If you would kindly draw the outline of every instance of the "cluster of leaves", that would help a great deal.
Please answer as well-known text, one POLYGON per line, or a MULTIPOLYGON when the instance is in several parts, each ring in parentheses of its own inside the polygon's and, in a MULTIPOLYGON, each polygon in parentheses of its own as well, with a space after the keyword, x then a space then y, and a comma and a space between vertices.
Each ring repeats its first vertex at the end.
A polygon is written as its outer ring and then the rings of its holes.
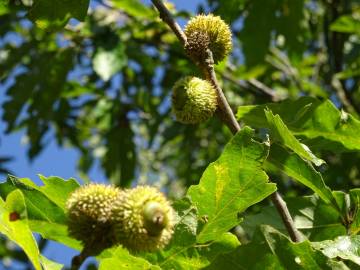
MULTIPOLYGON (((254 124, 258 123, 269 128, 271 136, 265 142, 260 142, 253 129, 246 126, 231 139, 218 159, 209 165, 203 174, 198 185, 191 186, 182 200, 173 203, 177 213, 177 223, 173 239, 167 248, 156 253, 131 254, 123 247, 115 247, 104 251, 98 257, 100 269, 106 269, 111 266, 123 269, 190 269, 256 269, 270 266, 277 269, 351 269, 360 269, 359 244, 360 239, 357 235, 360 228, 360 216, 358 212, 360 204, 360 189, 353 189, 346 193, 339 191, 331 191, 313 165, 320 165, 324 162, 313 154, 305 144, 300 143, 296 136, 301 136, 313 142, 316 138, 320 145, 331 145, 330 140, 343 150, 351 146, 337 134, 345 135, 360 127, 360 122, 349 115, 347 119, 341 118, 341 114, 329 101, 319 102, 313 99, 305 98, 295 102, 276 104, 278 114, 274 115, 271 109, 275 104, 268 104, 265 110, 260 106, 240 107, 238 115, 254 124), (249 207, 263 200, 276 190, 276 184, 268 182, 267 167, 278 167, 285 174, 314 191, 315 195, 289 199, 289 205, 297 226, 308 240, 298 243, 292 243, 285 234, 284 228, 273 206, 264 207, 261 212, 255 215, 244 212, 249 207), (305 124, 299 128, 293 133, 280 116, 283 108, 295 107, 302 102, 305 111, 294 120, 305 124), (236 235, 228 232, 240 223, 243 232, 237 236, 247 237, 241 243, 236 235), (336 123, 324 120, 319 121, 318 114, 320 110, 328 115, 330 119, 338 118, 336 123), (313 122, 318 121, 329 129, 325 130, 309 125, 308 121, 313 122)), ((23 248, 36 269, 54 269, 61 266, 41 256, 31 232, 39 233, 43 238, 53 240, 77 249, 81 249, 81 244, 68 236, 66 225, 65 203, 70 193, 80 185, 73 179, 66 180, 56 177, 46 177, 39 175, 44 185, 38 186, 29 179, 10 176, 0 187, 2 220, 0 230, 3 234, 23 248)))
MULTIPOLYGON (((85 175, 98 158, 111 182, 125 186, 134 180, 157 179, 179 193, 179 183, 190 187, 183 199, 173 203, 179 217, 174 238, 167 248, 156 253, 131 254, 121 246, 108 249, 98 256, 100 269, 265 269, 360 269, 359 244, 360 217, 358 213, 360 202, 360 189, 353 188, 359 183, 360 145, 360 97, 358 89, 359 59, 358 1, 334 0, 330 1, 246 0, 210 0, 201 9, 210 9, 231 24, 234 35, 234 54, 216 68, 223 80, 222 84, 232 106, 237 109, 238 120, 246 126, 230 140, 231 134, 215 119, 195 127, 181 125, 170 120, 169 89, 178 78, 196 72, 189 62, 176 38, 160 20, 155 10, 134 0, 93 1, 91 11, 87 0, 73 2, 37 0, 31 1, 0 1, 0 81, 6 88, 3 117, 8 133, 25 129, 29 143, 29 158, 35 158, 46 145, 48 137, 55 137, 59 145, 70 145, 81 152, 78 168, 85 175), (300 243, 290 241, 276 209, 264 199, 277 189, 288 195, 286 200, 297 227, 303 235, 304 241, 300 243), (77 24, 69 18, 84 20, 77 24), (290 98, 280 103, 273 102, 290 98)), ((29 179, 10 176, 0 186, 0 232, 23 249, 35 269, 62 269, 60 265, 43 257, 33 233, 81 251, 81 244, 67 235, 65 205, 66 197, 80 185, 74 180, 40 176, 44 185, 39 186, 29 179)), ((186 18, 190 15, 166 4, 176 16, 186 18)), ((6 250, 0 256, 19 257, 6 250)))

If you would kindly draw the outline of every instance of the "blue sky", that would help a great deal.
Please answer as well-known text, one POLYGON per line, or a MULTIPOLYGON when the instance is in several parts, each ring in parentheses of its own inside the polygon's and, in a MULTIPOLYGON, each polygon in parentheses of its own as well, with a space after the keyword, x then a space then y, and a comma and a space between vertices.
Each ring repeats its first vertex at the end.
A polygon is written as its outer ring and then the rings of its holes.
MULTIPOLYGON (((78 179, 80 178, 76 170, 77 161, 79 157, 79 153, 70 148, 59 148, 54 140, 50 141, 49 144, 36 159, 31 162, 27 159, 26 153, 27 147, 24 142, 25 140, 24 132, 22 131, 8 135, 3 134, 6 128, 5 123, 0 120, 0 156, 10 156, 15 157, 13 161, 6 164, 6 167, 12 171, 15 176, 30 178, 39 184, 37 174, 42 174, 46 176, 55 175, 66 179, 72 177, 78 179)), ((71 249, 59 244, 50 242, 43 253, 48 258, 64 264, 69 265, 72 257, 78 253, 71 249)), ((178 10, 186 10, 194 13, 198 4, 206 2, 203 0, 172 0, 178 10)), ((95 166, 89 174, 90 178, 97 182, 106 182, 106 179, 99 166, 95 166)), ((5 100, 5 91, 4 86, 0 85, 0 119, 2 119, 2 105, 5 100)), ((143 0, 144 4, 149 4, 150 0, 143 0)), ((180 25, 184 25, 184 21, 180 21, 180 25)))

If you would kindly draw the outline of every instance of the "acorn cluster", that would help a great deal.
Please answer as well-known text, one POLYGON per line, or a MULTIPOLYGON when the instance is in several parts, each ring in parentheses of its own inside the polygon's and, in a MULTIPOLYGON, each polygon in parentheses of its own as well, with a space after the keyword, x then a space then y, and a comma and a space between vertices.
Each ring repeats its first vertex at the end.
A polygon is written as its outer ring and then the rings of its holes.
POLYGON ((133 189, 122 190, 116 187, 99 184, 90 184, 81 187, 74 191, 68 199, 66 205, 68 220, 68 229, 69 235, 81 241, 85 248, 91 249, 94 254, 98 254, 104 249, 117 244, 120 244, 132 251, 153 251, 165 247, 169 242, 173 233, 175 212, 164 195, 154 187, 144 186, 139 186, 133 189))
POLYGON ((215 16, 211 14, 206 15, 199 15, 191 19, 186 26, 184 31, 187 38, 187 43, 185 47, 186 53, 196 61, 204 61, 206 57, 205 53, 207 49, 210 49, 213 55, 213 59, 215 64, 221 61, 228 55, 232 48, 232 38, 231 32, 229 27, 219 16, 215 16))
MULTIPOLYGON (((186 26, 184 31, 187 38, 185 49, 186 53, 197 63, 201 66, 208 61, 208 50, 212 51, 213 60, 215 64, 223 60, 230 52, 232 48, 232 41, 230 28, 220 17, 210 14, 208 15, 199 15, 191 19, 186 26)), ((174 85, 172 90, 172 112, 175 116, 176 120, 185 124, 198 124, 206 121, 211 118, 217 108, 218 103, 216 90, 210 82, 196 77, 187 76, 178 80, 174 85)))

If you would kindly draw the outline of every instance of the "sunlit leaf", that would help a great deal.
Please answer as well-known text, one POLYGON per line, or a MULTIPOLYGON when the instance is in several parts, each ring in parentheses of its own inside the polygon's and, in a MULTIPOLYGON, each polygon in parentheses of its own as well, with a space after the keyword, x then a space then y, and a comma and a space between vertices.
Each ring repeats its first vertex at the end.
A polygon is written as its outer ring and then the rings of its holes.
POLYGON ((77 182, 72 179, 66 181, 57 177, 48 177, 40 176, 46 185, 38 186, 29 179, 23 178, 17 178, 13 176, 9 176, 6 182, 0 184, 0 193, 1 197, 6 198, 10 192, 17 190, 21 191, 24 197, 25 203, 27 208, 28 224, 32 231, 39 233, 44 238, 56 241, 77 249, 81 248, 79 242, 73 239, 68 236, 64 204, 67 197, 75 188, 79 186, 77 182))
POLYGON ((290 149, 306 160, 314 163, 317 167, 326 162, 316 157, 306 145, 300 143, 287 127, 282 120, 279 115, 275 115, 270 111, 266 109, 265 114, 270 129, 270 133, 274 138, 275 140, 280 142, 281 144, 290 149))
POLYGON ((323 179, 321 174, 315 170, 313 166, 309 163, 300 158, 297 154, 291 153, 287 151, 282 147, 276 144, 272 144, 269 156, 268 161, 273 164, 282 171, 296 181, 298 181, 303 184, 312 189, 316 193, 327 203, 332 203, 334 208, 337 209, 337 205, 329 187, 325 183, 323 179))
POLYGON ((44 256, 41 255, 41 264, 43 268, 43 270, 59 270, 63 269, 64 265, 57 263, 51 260, 50 260, 44 256))
POLYGON ((99 270, 116 269, 124 269, 154 270, 160 270, 161 268, 157 266, 151 265, 152 264, 140 257, 137 257, 130 254, 129 251, 121 247, 118 247, 113 253, 111 257, 105 258, 101 260, 100 261, 99 270))
POLYGON ((352 236, 340 236, 333 240, 328 240, 320 242, 313 242, 312 245, 315 249, 320 250, 323 254, 332 259, 336 258, 340 258, 345 260, 349 260, 355 263, 360 266, 360 236, 356 235, 352 236))
POLYGON ((153 11, 138 0, 111 0, 115 7, 119 8, 123 10, 130 15, 133 16, 141 18, 147 18, 154 15, 153 11))
POLYGON ((40 253, 38 249, 37 244, 33 235, 28 225, 27 220, 27 214, 24 196, 20 190, 15 190, 7 195, 5 203, 0 197, 0 211, 1 217, 0 228, 0 232, 6 236, 11 240, 21 247, 29 258, 36 270, 41 270, 40 259, 40 253))
POLYGON ((204 173, 198 185, 190 187, 188 194, 198 209, 199 213, 206 221, 206 223, 197 237, 198 242, 205 242, 216 239, 221 234, 227 231, 239 223, 238 213, 243 211, 250 206, 262 200, 276 190, 275 184, 268 183, 268 178, 266 174, 262 169, 262 165, 268 154, 269 146, 265 143, 256 142, 253 138, 254 131, 248 127, 244 127, 226 146, 222 154, 218 160, 210 164, 204 173))
POLYGON ((336 21, 331 24, 330 28, 332 31, 346 33, 355 33, 359 34, 360 21, 352 16, 350 15, 346 15, 339 17, 336 21))
POLYGON ((355 118, 346 112, 340 111, 328 100, 322 101, 309 97, 302 97, 295 101, 288 100, 281 103, 272 103, 263 105, 247 106, 242 106, 238 108, 237 118, 251 126, 260 128, 269 127, 268 121, 265 116, 264 109, 269 108, 274 114, 278 114, 286 125, 295 136, 307 139, 302 141, 312 149, 326 149, 338 152, 360 150, 360 121, 355 118))

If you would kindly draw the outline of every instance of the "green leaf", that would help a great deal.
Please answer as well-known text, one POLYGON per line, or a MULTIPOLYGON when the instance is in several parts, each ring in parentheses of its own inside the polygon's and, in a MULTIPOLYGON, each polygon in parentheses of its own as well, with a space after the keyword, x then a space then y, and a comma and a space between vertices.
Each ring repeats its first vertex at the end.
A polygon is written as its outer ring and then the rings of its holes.
POLYGON ((17 178, 13 176, 8 176, 7 181, 0 184, 0 197, 5 198, 12 190, 19 190, 23 193, 27 209, 28 223, 32 231, 39 233, 44 238, 59 242, 76 249, 81 249, 81 246, 79 242, 69 237, 67 231, 65 211, 65 201, 69 194, 79 186, 77 182, 73 179, 68 180, 66 181, 57 177, 48 177, 40 176, 45 185, 41 186, 38 186, 29 179, 25 178, 17 178))
POLYGON ((337 73, 335 75, 337 79, 342 80, 348 79, 354 77, 356 77, 360 75, 360 69, 349 68, 337 73))
POLYGON ((330 29, 331 30, 336 32, 349 33, 355 33, 360 34, 359 28, 360 26, 360 21, 352 16, 350 15, 345 15, 340 17, 337 20, 331 24, 330 29))
POLYGON ((340 193, 341 195, 339 196, 343 205, 343 210, 350 218, 351 222, 350 231, 352 235, 358 234, 360 231, 360 191, 359 187, 354 189, 350 189, 349 194, 340 193))
POLYGON ((58 242, 77 250, 81 250, 82 246, 81 243, 68 235, 67 226, 68 225, 62 224, 49 222, 37 220, 29 220, 28 222, 29 226, 33 232, 39 233, 43 238, 58 242))
POLYGON ((39 177, 44 184, 44 185, 39 187, 35 186, 36 189, 40 191, 46 196, 53 202, 62 209, 65 209, 66 200, 67 200, 69 196, 74 190, 80 186, 78 182, 75 179, 71 178, 67 180, 65 180, 59 177, 55 176, 46 177, 42 175, 39 175, 39 177))
POLYGON ((355 235, 353 236, 340 236, 333 240, 328 240, 320 242, 315 242, 311 243, 313 248, 320 250, 323 254, 332 259, 339 258, 345 260, 349 260, 360 266, 360 235, 355 235))
POLYGON ((43 270, 60 270, 64 269, 64 265, 58 263, 48 259, 44 256, 41 255, 41 264, 43 268, 43 270))
POLYGON ((118 72, 125 66, 127 62, 127 58, 125 54, 125 50, 124 46, 121 42, 118 46, 111 50, 107 50, 100 48, 95 54, 93 60, 93 67, 95 71, 104 81, 108 81, 112 76, 118 72))
POLYGON ((266 243, 272 251, 278 258, 281 263, 285 269, 333 269, 333 265, 341 266, 346 269, 345 265, 341 263, 339 264, 335 261, 329 260, 319 252, 311 248, 311 244, 308 240, 300 243, 293 243, 286 237, 269 226, 265 226, 261 229, 266 243))
POLYGON ((222 256, 222 255, 232 251, 238 246, 239 246, 239 242, 235 235, 229 233, 225 233, 218 236, 217 240, 206 244, 197 244, 194 242, 188 245, 176 246, 171 246, 169 250, 165 250, 158 255, 158 263, 161 267, 161 269, 180 269, 178 270, 202 269, 207 266, 213 261, 217 258, 222 256))
MULTIPOLYGON (((327 239, 332 239, 340 235, 346 234, 346 230, 341 221, 341 216, 331 205, 327 204, 316 195, 292 198, 285 198, 287 206, 294 220, 296 228, 300 230, 310 241, 321 241, 327 239)), ((286 234, 287 231, 276 208, 272 204, 272 206, 263 207, 260 213, 251 215, 245 216, 241 226, 250 236, 254 235, 254 231, 262 224, 267 224, 286 234)))
POLYGON ((217 6, 215 10, 213 12, 218 15, 229 24, 236 20, 243 9, 246 3, 246 0, 226 0, 226 4, 218 5, 217 6))
POLYGON ((289 129, 294 135, 305 139, 302 141, 312 149, 324 149, 338 152, 360 150, 360 121, 356 119, 351 115, 339 110, 328 100, 322 101, 309 97, 302 97, 295 101, 288 100, 281 103, 272 103, 263 105, 251 106, 242 106, 238 108, 237 118, 245 123, 254 127, 263 128, 270 127, 265 116, 264 109, 269 108, 274 114, 278 114, 289 129))
POLYGON ((38 249, 37 244, 33 235, 28 225, 27 221, 27 217, 25 201, 23 194, 20 190, 13 190, 7 197, 5 203, 0 197, 0 209, 1 217, 0 228, 0 232, 13 241, 22 248, 35 268, 37 270, 41 270, 40 259, 40 253, 38 249))
POLYGON ((66 25, 70 18, 74 18, 78 20, 83 21, 87 13, 87 10, 89 6, 89 0, 79 0, 75 1, 67 0, 54 0, 50 1, 46 0, 35 0, 29 12, 29 16, 32 21, 35 22, 38 27, 47 29, 48 30, 55 30, 61 28, 66 25))
POLYGON ((341 262, 334 261, 328 258, 320 252, 312 248, 310 242, 306 241, 299 243, 293 243, 284 235, 269 226, 263 225, 256 233, 257 236, 252 243, 238 247, 236 250, 223 256, 219 257, 205 270, 218 269, 230 269, 234 270, 253 269, 289 269, 293 270, 300 269, 349 269, 341 262))
POLYGON ((274 165, 287 175, 293 179, 303 184, 311 189, 316 193, 327 203, 332 203, 334 208, 338 210, 338 207, 330 189, 325 183, 320 173, 316 171, 310 163, 303 160, 298 155, 294 153, 290 153, 280 146, 272 143, 269 156, 267 161, 274 165))
POLYGON ((306 6, 306 0, 299 0, 297 1, 291 1, 283 2, 283 7, 280 7, 278 11, 282 8, 286 8, 286 11, 280 12, 281 16, 278 17, 278 20, 276 25, 276 29, 278 33, 278 36, 284 36, 284 46, 287 50, 290 59, 295 57, 301 59, 301 56, 306 48, 306 40, 309 36, 309 25, 307 17, 306 6), (291 25, 291 27, 288 26, 291 25))
POLYGON ((175 201, 173 204, 174 209, 176 210, 177 216, 175 231, 170 245, 177 246, 185 246, 193 244, 196 242, 196 237, 198 225, 198 215, 196 207, 191 202, 190 198, 184 197, 183 199, 175 201))
POLYGON ((8 176, 7 181, 3 183, 0 183, 0 194, 4 199, 10 191, 17 189, 20 189, 24 194, 29 216, 29 219, 37 219, 60 223, 64 223, 65 219, 64 209, 65 211, 65 202, 70 193, 80 186, 74 179, 65 180, 61 178, 53 176, 47 178, 41 175, 40 174, 40 179, 44 182, 44 186, 38 186, 28 178, 19 178, 12 176, 8 176))
POLYGON ((189 187, 188 193, 198 210, 200 215, 207 221, 200 232, 197 237, 197 241, 202 243, 213 240, 239 223, 238 213, 243 211, 250 206, 264 199, 276 190, 275 184, 268 183, 268 178, 266 174, 261 168, 268 154, 268 147, 267 143, 259 143, 252 139, 254 131, 248 127, 244 127, 240 132, 238 132, 226 146, 222 154, 218 160, 210 164, 202 176, 198 185, 189 187))
POLYGON ((144 259, 143 258, 134 256, 129 253, 129 251, 124 248, 120 247, 116 248, 111 257, 108 257, 100 260, 99 270, 118 269, 124 269, 151 270, 160 270, 161 268, 157 266, 153 265, 144 259))
POLYGON ((7 181, 0 184, 0 194, 3 199, 12 191, 17 189, 21 190, 24 195, 29 219, 35 219, 58 223, 65 223, 65 215, 63 210, 50 200, 43 193, 39 191, 34 188, 35 184, 29 179, 23 178, 17 178, 13 176, 8 176, 7 181))
POLYGON ((125 11, 127 13, 132 16, 140 18, 146 18, 153 17, 156 15, 155 14, 150 8, 146 6, 138 0, 111 0, 114 6, 125 11))
POLYGON ((8 13, 9 12, 9 8, 7 7, 7 3, 1 2, 0 3, 0 16, 8 13))
POLYGON ((275 115, 269 110, 265 110, 265 115, 269 125, 270 129, 271 135, 282 144, 293 151, 304 159, 309 161, 313 163, 317 166, 319 166, 325 162, 314 155, 306 145, 300 143, 296 138, 289 130, 282 120, 279 115, 275 115))
POLYGON ((245 57, 246 64, 251 67, 263 63, 269 47, 271 40, 271 33, 276 20, 277 0, 269 0, 265 2, 259 0, 255 0, 250 3, 248 11, 248 15, 244 21, 244 27, 239 35, 239 39, 241 40, 243 50, 245 57), (259 18, 266 18, 266 20, 259 20, 259 18))
MULTIPOLYGON (((18 75, 13 85, 7 89, 7 95, 9 98, 4 104, 4 113, 3 118, 8 124, 7 131, 13 130, 20 127, 18 122, 26 121, 21 113, 30 102, 32 111, 38 116, 26 118, 29 130, 27 131, 31 145, 29 156, 32 157, 41 150, 41 139, 46 130, 43 130, 50 118, 54 117, 54 113, 58 110, 54 104, 57 103, 60 93, 65 86, 68 74, 73 67, 74 63, 75 52, 73 48, 54 49, 55 41, 51 39, 52 35, 48 35, 50 40, 43 44, 47 49, 41 49, 36 47, 36 43, 24 43, 20 49, 20 55, 11 55, 10 59, 14 58, 20 60, 30 53, 31 48, 37 48, 33 56, 26 61, 26 68, 29 68, 28 72, 18 75), (26 84, 28 90, 24 94, 23 87, 26 84), (54 110, 53 114, 49 114, 50 110, 54 110), (49 95, 49 88, 53 89, 49 95), (39 117, 42 120, 40 125, 39 117), (35 150, 31 148, 40 148, 35 150)), ((13 60, 14 63, 4 63, 7 65, 12 65, 16 66, 17 62, 13 60)))

